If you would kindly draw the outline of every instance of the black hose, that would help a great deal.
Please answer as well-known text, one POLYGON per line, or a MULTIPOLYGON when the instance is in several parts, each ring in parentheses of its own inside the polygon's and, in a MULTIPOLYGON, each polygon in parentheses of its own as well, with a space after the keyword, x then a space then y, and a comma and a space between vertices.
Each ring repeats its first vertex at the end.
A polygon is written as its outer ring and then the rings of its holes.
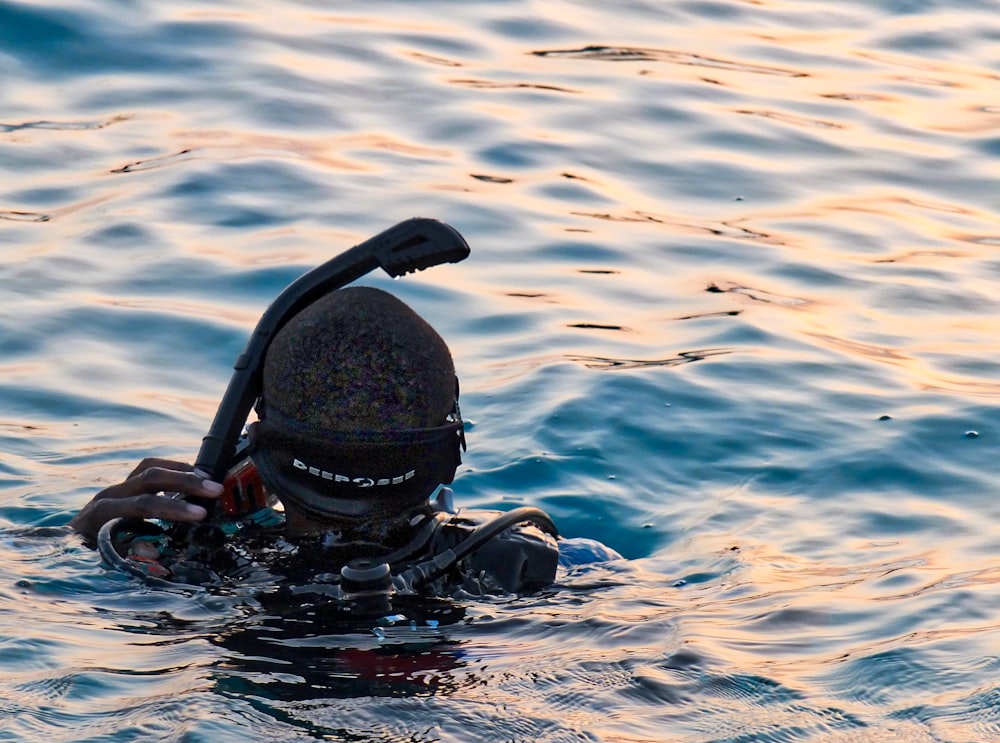
POLYGON ((100 555, 110 566, 127 574, 140 578, 150 585, 161 587, 169 587, 181 585, 149 574, 134 563, 121 555, 114 546, 114 534, 125 521, 122 517, 117 517, 105 523, 100 529, 97 536, 97 544, 100 555))
POLYGON ((459 561, 508 528, 523 522, 531 522, 553 536, 558 536, 557 528, 549 515, 540 509, 533 507, 521 507, 504 513, 488 522, 479 526, 465 539, 454 547, 444 551, 427 560, 416 564, 401 573, 399 577, 405 587, 416 588, 434 579, 453 567, 459 561))

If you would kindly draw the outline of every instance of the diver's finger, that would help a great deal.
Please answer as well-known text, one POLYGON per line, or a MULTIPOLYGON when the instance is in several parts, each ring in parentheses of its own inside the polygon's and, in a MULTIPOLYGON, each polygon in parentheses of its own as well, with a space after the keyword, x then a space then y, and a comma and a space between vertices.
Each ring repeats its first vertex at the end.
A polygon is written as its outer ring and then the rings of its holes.
POLYGON ((172 498, 147 493, 128 498, 108 498, 101 500, 93 500, 78 513, 70 523, 71 527, 90 541, 95 540, 101 527, 110 520, 120 517, 131 518, 154 518, 172 521, 196 522, 204 519, 208 513, 203 507, 172 498))
POLYGON ((174 470, 184 472, 189 472, 194 470, 194 466, 186 462, 155 457, 148 457, 143 459, 129 475, 129 479, 151 468, 158 468, 174 470))
POLYGON ((184 496, 188 495, 211 498, 217 498, 222 492, 223 488, 221 484, 208 479, 201 473, 192 471, 186 472, 159 467, 151 467, 122 482, 104 489, 95 496, 95 500, 128 498, 144 494, 153 494, 161 492, 176 492, 184 496))
POLYGON ((152 518, 173 521, 185 521, 190 522, 203 520, 207 514, 206 508, 181 500, 154 494, 145 493, 134 497, 117 501, 116 516, 144 519, 152 518))

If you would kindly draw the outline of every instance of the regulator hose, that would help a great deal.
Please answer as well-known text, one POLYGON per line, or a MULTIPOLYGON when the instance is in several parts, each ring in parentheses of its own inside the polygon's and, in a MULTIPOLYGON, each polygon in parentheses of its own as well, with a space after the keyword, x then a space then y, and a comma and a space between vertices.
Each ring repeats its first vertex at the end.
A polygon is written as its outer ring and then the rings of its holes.
MULTIPOLYGON (((185 585, 154 576, 120 554, 114 546, 114 534, 125 522, 125 518, 117 517, 105 523, 100 529, 97 536, 97 545, 100 555, 108 565, 127 574, 140 578, 149 585, 161 587, 175 587, 179 585, 185 585)), ((151 526, 149 522, 137 521, 136 523, 151 526)))
POLYGON ((550 516, 537 507, 519 507, 502 514, 475 529, 472 533, 456 546, 443 551, 429 559, 413 565, 400 573, 399 578, 404 587, 416 588, 434 579, 453 567, 460 560, 481 547, 485 543, 510 527, 523 522, 530 522, 553 536, 558 536, 558 530, 550 516))

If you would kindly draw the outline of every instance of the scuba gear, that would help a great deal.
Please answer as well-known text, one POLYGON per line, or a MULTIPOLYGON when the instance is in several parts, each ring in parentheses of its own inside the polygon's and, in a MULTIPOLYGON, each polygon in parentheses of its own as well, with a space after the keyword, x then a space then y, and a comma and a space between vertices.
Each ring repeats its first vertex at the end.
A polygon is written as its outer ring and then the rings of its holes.
MULTIPOLYGON (((464 558, 474 553, 507 530, 523 522, 529 522, 551 537, 558 537, 558 532, 550 517, 545 512, 533 507, 521 507, 497 516, 484 524, 476 526, 468 536, 455 546, 438 552, 428 559, 410 566, 399 575, 397 582, 403 589, 415 590, 453 568, 464 558)), ((506 554, 500 562, 486 561, 503 587, 512 592, 525 589, 532 590, 550 584, 554 577, 558 559, 558 547, 542 562, 534 562, 520 549, 529 549, 520 544, 518 554, 506 554)), ((542 555, 535 550, 537 558, 542 555)))
POLYGON ((223 484, 224 489, 219 498, 219 506, 224 514, 231 517, 251 513, 267 506, 267 496, 257 466, 248 458, 242 458, 228 473, 223 484))
MULTIPOLYGON (((523 506, 505 513, 483 512, 457 515, 437 510, 425 515, 414 525, 408 543, 391 551, 374 544, 351 542, 329 545, 322 543, 298 556, 290 545, 290 559, 267 558, 268 568, 277 560, 282 572, 327 571, 303 577, 334 600, 351 602, 380 596, 424 594, 434 581, 465 585, 464 575, 475 584, 487 573, 501 590, 508 592, 534 591, 554 581, 558 555, 555 526, 542 510, 523 506)), ((176 533, 148 521, 117 518, 104 525, 98 534, 98 547, 105 562, 154 586, 215 585, 241 581, 245 577, 248 557, 234 556, 231 535, 242 535, 250 539, 275 532, 265 511, 242 519, 195 527, 199 543, 178 543, 176 533), (159 561, 149 554, 146 547, 159 549, 159 561)), ((448 503, 447 495, 438 499, 439 506, 448 503)))
POLYGON ((356 558, 341 568, 340 573, 340 583, 346 597, 366 593, 383 592, 388 593, 392 585, 390 567, 388 563, 368 558, 356 558))
MULTIPOLYGON (((210 475, 210 479, 222 480, 232 465, 237 440, 253 405, 260 393, 263 359, 273 336, 293 316, 320 297, 353 281, 380 266, 392 276, 396 277, 446 262, 459 262, 469 255, 469 246, 461 235, 447 224, 431 219, 415 218, 400 223, 352 248, 300 277, 286 288, 264 312, 245 348, 234 363, 234 371, 208 434, 204 437, 195 466, 210 475)), ((214 504, 211 500, 189 498, 212 513, 214 504)))
POLYGON ((268 498, 256 464, 248 457, 249 441, 248 437, 242 437, 235 456, 236 463, 228 472, 223 482, 223 491, 219 498, 218 506, 226 517, 243 516, 260 510, 268 506, 268 498))
POLYGON ((133 556, 123 556, 115 543, 126 544, 133 539, 144 537, 161 537, 165 535, 164 530, 152 522, 135 519, 126 519, 119 517, 106 522, 98 532, 97 546, 103 560, 110 566, 122 572, 139 578, 151 586, 168 587, 176 585, 173 581, 168 580, 169 570, 160 565, 160 569, 151 569, 149 559, 138 560, 133 556))

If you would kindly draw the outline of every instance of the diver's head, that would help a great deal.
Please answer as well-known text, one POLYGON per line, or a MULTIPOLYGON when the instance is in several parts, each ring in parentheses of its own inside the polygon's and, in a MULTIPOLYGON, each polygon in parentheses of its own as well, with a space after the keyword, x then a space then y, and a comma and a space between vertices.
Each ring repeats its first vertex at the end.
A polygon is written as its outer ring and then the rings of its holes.
POLYGON ((279 497, 288 509, 317 522, 351 528, 365 522, 397 519, 423 506, 439 484, 450 483, 461 458, 462 425, 457 406, 457 385, 451 353, 436 331, 399 299, 381 290, 367 287, 349 287, 329 293, 296 315, 275 335, 265 359, 254 460, 269 491, 279 497))

